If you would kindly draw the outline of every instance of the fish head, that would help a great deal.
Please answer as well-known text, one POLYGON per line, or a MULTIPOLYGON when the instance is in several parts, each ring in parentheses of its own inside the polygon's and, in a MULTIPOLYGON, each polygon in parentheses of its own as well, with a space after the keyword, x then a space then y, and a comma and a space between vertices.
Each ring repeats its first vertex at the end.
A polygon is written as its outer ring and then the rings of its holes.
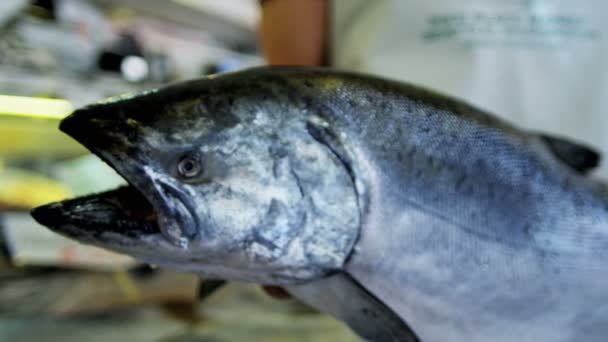
POLYGON ((60 129, 80 142, 112 167, 130 184, 126 187, 100 194, 55 203, 35 209, 32 214, 41 223, 59 233, 80 241, 130 255, 144 262, 196 273, 212 278, 283 285, 318 277, 341 268, 352 249, 358 235, 359 215, 355 188, 347 170, 331 150, 319 143, 307 132, 301 106, 287 100, 282 91, 269 81, 261 82, 236 75, 197 80, 134 96, 108 100, 76 111, 61 122, 60 129))

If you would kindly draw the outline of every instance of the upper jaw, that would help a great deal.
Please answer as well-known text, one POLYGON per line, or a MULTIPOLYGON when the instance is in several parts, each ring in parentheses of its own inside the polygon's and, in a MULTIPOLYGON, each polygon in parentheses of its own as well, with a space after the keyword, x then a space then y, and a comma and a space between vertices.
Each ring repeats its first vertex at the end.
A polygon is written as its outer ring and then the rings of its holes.
POLYGON ((60 125, 60 129, 81 143, 107 163, 141 193, 147 202, 151 203, 158 217, 158 227, 165 238, 175 245, 183 248, 187 247, 189 241, 197 236, 199 224, 191 203, 183 193, 166 174, 157 172, 151 167, 139 156, 135 155, 137 140, 137 128, 129 123, 129 119, 124 117, 120 108, 115 108, 116 104, 110 105, 96 105, 79 110, 62 121, 60 125))

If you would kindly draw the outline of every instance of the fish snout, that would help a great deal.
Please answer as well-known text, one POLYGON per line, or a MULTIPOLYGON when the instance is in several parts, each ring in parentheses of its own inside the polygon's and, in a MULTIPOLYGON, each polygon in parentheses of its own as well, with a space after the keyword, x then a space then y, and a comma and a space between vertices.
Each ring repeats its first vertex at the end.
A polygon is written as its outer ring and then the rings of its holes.
POLYGON ((79 109, 66 118, 62 120, 59 126, 60 130, 72 137, 90 149, 103 150, 112 150, 120 147, 125 148, 135 140, 138 132, 137 127, 133 122, 123 115, 121 109, 115 106, 105 105, 94 105, 79 109))
POLYGON ((40 224, 53 229, 56 229, 64 224, 66 215, 62 203, 53 203, 51 204, 45 205, 32 209, 30 213, 33 218, 40 224))

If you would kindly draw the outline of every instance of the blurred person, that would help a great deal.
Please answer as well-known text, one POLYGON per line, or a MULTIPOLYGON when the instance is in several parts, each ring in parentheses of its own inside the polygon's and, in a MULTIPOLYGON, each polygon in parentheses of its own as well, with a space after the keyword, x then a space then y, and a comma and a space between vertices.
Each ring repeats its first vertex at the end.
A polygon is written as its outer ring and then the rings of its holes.
MULTIPOLYGON (((521 127, 563 136, 590 146, 608 156, 608 74, 607 44, 608 26, 602 18, 608 9, 608 2, 601 0, 433 0, 261 0, 262 16, 260 27, 260 38, 268 64, 277 65, 327 66, 373 74, 422 86, 459 98, 521 127)), ((603 163, 596 174, 608 180, 608 163, 603 163)))

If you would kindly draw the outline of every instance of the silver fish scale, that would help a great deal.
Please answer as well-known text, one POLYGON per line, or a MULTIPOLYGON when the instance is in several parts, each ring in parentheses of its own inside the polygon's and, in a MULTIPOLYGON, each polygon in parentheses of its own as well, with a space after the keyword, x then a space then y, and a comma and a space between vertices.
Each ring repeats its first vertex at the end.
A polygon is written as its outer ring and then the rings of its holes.
POLYGON ((516 129, 463 105, 447 101, 423 102, 415 98, 417 91, 399 92, 380 89, 372 83, 354 82, 345 84, 323 111, 323 118, 345 135, 344 139, 356 147, 357 158, 368 162, 374 169, 361 169, 359 176, 364 178, 371 194, 369 214, 362 228, 356 251, 346 268, 354 277, 404 318, 423 341, 605 341, 608 336, 608 319, 606 308, 608 301, 608 198, 605 187, 574 172, 547 154, 535 136, 516 129), (366 103, 348 101, 363 96, 372 98, 366 103))
MULTIPOLYGON (((518 129, 462 102, 416 87, 367 76, 321 69, 293 68, 259 68, 176 84, 157 91, 79 110, 63 121, 60 127, 107 161, 148 199, 161 223, 157 230, 128 215, 130 203, 121 202, 117 208, 101 206, 98 196, 72 200, 35 209, 34 216, 40 222, 69 237, 131 255, 145 261, 214 278, 280 285, 315 308, 340 318, 364 338, 377 341, 565 342, 569 341, 608 341, 608 186, 584 175, 598 161, 595 152, 567 141, 518 129), (206 173, 197 181, 182 181, 175 173, 175 161, 186 152, 202 156, 206 173), (95 209, 116 215, 125 229, 103 230, 104 220, 96 220, 95 209), (187 249, 173 244, 166 227, 188 240, 187 249), (79 207, 85 200, 92 205, 79 207)), ((104 198, 117 198, 111 190, 104 198)))

